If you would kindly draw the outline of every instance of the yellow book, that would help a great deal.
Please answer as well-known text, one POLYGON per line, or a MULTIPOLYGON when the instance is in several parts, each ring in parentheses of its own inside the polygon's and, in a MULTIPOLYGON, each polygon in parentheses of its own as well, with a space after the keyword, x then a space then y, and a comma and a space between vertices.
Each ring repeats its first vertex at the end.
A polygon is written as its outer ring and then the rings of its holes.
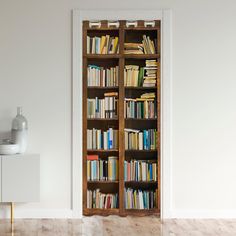
POLYGON ((100 49, 100 54, 103 54, 103 50, 106 43, 106 36, 102 36, 101 38, 100 49))
POLYGON ((113 48, 113 52, 111 53, 117 53, 118 41, 118 37, 115 37, 114 42, 113 48))
POLYGON ((91 162, 89 159, 87 162, 87 180, 88 180, 92 179, 90 178, 91 174, 90 172, 91 168, 90 169, 91 163, 91 162))

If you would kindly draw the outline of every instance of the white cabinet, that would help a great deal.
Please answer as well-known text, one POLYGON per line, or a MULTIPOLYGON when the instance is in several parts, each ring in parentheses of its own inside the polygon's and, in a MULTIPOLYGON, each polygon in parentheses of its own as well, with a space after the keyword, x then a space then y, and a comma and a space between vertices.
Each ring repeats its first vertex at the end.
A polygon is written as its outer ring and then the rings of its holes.
POLYGON ((25 155, 20 155, 2 156, 1 161, 1 185, 2 183, 1 190, 2 190, 1 195, 1 202, 38 202, 40 199, 40 159, 39 155, 27 155, 23 154, 25 155))

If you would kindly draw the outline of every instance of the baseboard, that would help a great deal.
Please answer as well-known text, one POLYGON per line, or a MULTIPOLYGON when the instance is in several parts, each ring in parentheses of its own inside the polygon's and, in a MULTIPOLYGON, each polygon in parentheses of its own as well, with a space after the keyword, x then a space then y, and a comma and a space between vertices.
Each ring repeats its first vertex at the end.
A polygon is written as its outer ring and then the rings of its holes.
MULTIPOLYGON (((80 218, 78 214, 76 214, 70 209, 31 209, 15 208, 14 217, 16 219, 44 219, 42 218, 51 219, 65 219, 80 218)), ((0 218, 5 219, 9 219, 10 217, 10 210, 6 209, 0 212, 0 218)))
POLYGON ((172 210, 170 216, 170 218, 174 218, 191 219, 231 219, 236 218, 236 209, 224 210, 210 210, 212 209, 206 210, 196 210, 192 209, 194 210, 172 210))

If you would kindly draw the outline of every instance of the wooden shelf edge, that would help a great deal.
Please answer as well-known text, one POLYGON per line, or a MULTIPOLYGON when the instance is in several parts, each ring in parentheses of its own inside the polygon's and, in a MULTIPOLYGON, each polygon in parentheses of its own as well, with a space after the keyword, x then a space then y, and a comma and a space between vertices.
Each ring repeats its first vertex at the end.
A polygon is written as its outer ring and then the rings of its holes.
POLYGON ((142 216, 155 215, 159 217, 160 217, 160 210, 156 208, 152 209, 148 209, 150 210, 144 209, 124 209, 123 214, 125 216, 129 215, 138 216, 142 216))
POLYGON ((83 215, 87 216, 98 215, 104 216, 113 215, 118 215, 120 214, 120 210, 118 209, 98 209, 94 208, 90 209, 87 208, 83 209, 83 215))

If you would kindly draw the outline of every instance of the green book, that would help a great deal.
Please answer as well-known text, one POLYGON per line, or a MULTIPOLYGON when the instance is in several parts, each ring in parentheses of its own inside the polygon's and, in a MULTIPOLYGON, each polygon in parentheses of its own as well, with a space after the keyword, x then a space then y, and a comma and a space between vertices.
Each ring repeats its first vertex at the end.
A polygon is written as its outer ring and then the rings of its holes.
POLYGON ((144 67, 140 67, 138 78, 138 87, 141 87, 143 84, 144 71, 144 67))

